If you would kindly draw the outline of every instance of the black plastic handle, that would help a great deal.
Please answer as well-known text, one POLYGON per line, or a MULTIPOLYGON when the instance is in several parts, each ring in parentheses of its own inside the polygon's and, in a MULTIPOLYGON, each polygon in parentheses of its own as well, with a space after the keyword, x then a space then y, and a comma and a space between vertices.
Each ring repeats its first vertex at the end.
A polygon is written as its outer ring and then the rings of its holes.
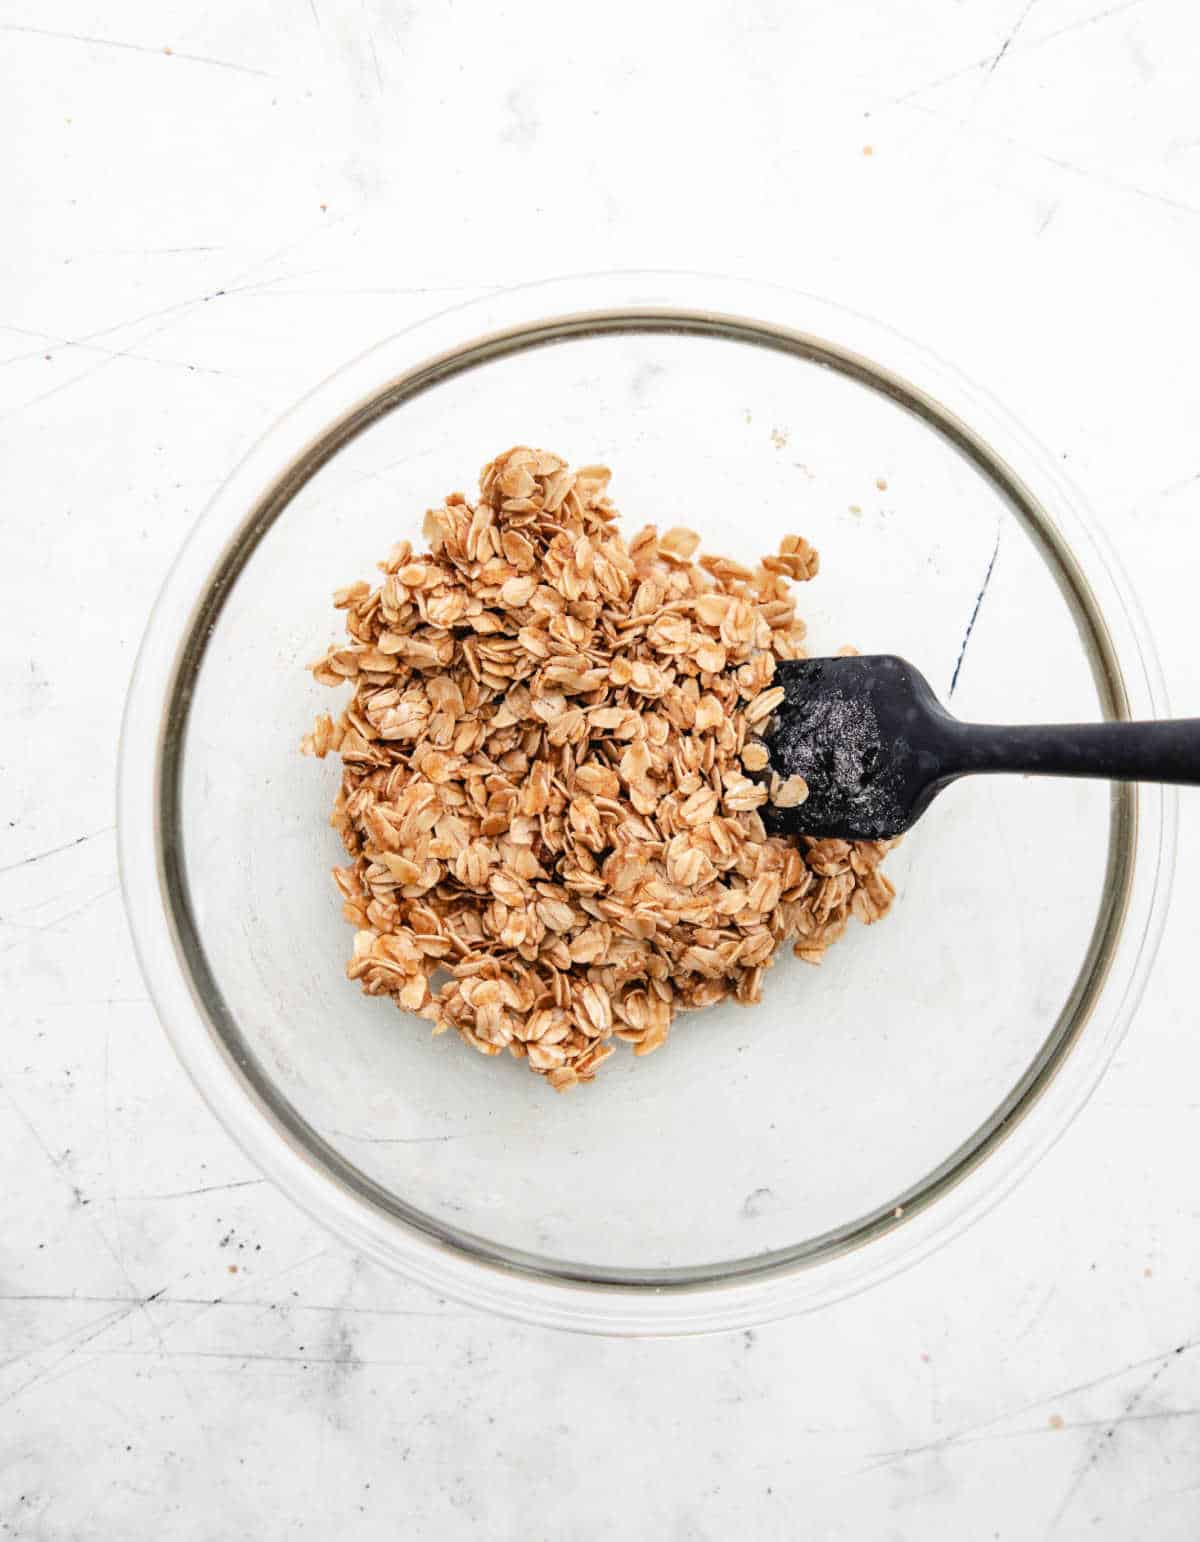
POLYGON ((1170 720, 1046 726, 1015 726, 970 724, 949 720, 944 749, 944 768, 951 775, 1000 772, 1200 785, 1200 718, 1170 720))

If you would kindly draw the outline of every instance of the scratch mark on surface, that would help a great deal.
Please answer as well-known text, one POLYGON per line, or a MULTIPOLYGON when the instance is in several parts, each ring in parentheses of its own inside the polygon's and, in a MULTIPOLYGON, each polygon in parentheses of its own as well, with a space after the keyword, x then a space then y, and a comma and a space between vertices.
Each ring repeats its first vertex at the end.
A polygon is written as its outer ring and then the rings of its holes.
POLYGON ((0 1295, 0 1303, 100 1304, 116 1307, 132 1307, 156 1302, 164 1307, 187 1306, 240 1308, 270 1311, 289 1311, 408 1318, 436 1318, 444 1320, 472 1317, 471 1313, 316 1303, 298 1301, 258 1299, 167 1296, 165 1287, 139 1302, 126 1296, 108 1296, 77 1294, 16 1293, 0 1295))
MULTIPOLYGON (((163 1294, 161 1289, 148 1298, 138 1292, 126 1267, 123 1255, 113 1244, 101 1224, 93 1217, 91 1224, 99 1241, 120 1272, 128 1289, 128 1309, 116 1313, 115 1322, 138 1311, 142 1314, 164 1360, 168 1358, 159 1330, 147 1308, 147 1300, 156 1300, 163 1294)), ((37 1127, 2 1083, 0 1091, 56 1175, 65 1182, 60 1160, 55 1157, 37 1127)), ((189 1390, 183 1380, 177 1376, 183 1395, 211 1452, 211 1439, 207 1430, 202 1424, 189 1390)), ((42 1369, 30 1382, 16 1389, 0 1406, 4 1406, 29 1387, 49 1376, 55 1367, 42 1369)), ((59 1364, 69 1361, 83 1345, 75 1345, 59 1364)), ((107 1321, 95 1330, 101 1333, 114 1322, 107 1321)), ((107 1043, 106 1039, 106 1107, 107 1111, 107 1043)))
POLYGON ((71 256, 62 260, 65 265, 85 261, 127 256, 142 259, 149 257, 164 255, 185 255, 211 253, 224 250, 224 245, 199 244, 186 246, 166 247, 151 247, 139 246, 124 248, 109 248, 71 256))
MULTIPOLYGON (((425 284, 405 287, 395 286, 352 287, 340 285, 328 288, 286 289, 274 287, 269 291, 261 291, 260 298, 320 297, 391 296, 422 296, 434 294, 465 294, 472 297, 497 293, 495 285, 480 281, 468 283, 442 284, 425 284)), ((287 282, 286 278, 280 278, 275 284, 287 282)))
POLYGON ((1148 0, 1121 0, 1121 2, 1110 6, 1103 10, 1075 20, 1051 31, 1035 40, 1027 48, 1034 48, 1060 37, 1074 33, 1102 22, 1114 16, 1146 4, 1148 0))
POLYGON ((177 59, 269 79, 275 79, 269 72, 230 61, 148 45, 82 34, 14 24, 0 24, 0 31, 127 51, 177 59))
POLYGON ((22 402, 0 417, 0 422, 5 421, 32 407, 40 404, 92 377, 118 360, 128 356, 123 352, 114 352, 103 357, 94 364, 82 370, 78 374, 63 382, 22 402))
POLYGON ((939 171, 944 170, 950 156, 957 147, 959 140, 972 129, 996 71, 1038 0, 1026 0, 1025 6, 997 52, 987 62, 982 79, 973 92, 965 110, 955 121, 950 113, 945 115, 946 120, 954 123, 954 129, 943 148, 943 152, 939 162, 939 171))
MULTIPOLYGON (((128 318, 75 338, 63 338, 46 331, 15 327, 6 323, 4 329, 43 339, 38 347, 9 357, 3 362, 7 365, 43 355, 48 340, 53 346, 80 348, 92 343, 97 339, 127 330, 144 322, 166 317, 187 315, 199 305, 224 296, 225 290, 218 290, 202 296, 198 296, 128 318)), ((148 331, 144 336, 150 338, 167 329, 166 326, 148 331)), ((78 376, 54 389, 59 391, 84 376, 78 376)), ((125 356, 121 351, 114 351, 106 357, 114 358, 125 356)))
POLYGON ((1156 497, 1167 497, 1200 480, 1200 470, 1190 475, 1180 479, 1158 490, 1152 495, 1156 497))
MULTIPOLYGON (((199 365, 183 360, 167 359, 138 352, 133 349, 109 349, 97 344, 60 337, 47 336, 44 346, 55 352, 63 350, 95 354, 109 361, 120 359, 180 370, 194 374, 210 375, 225 378, 240 378, 228 370, 199 365)), ((37 355, 25 353, 3 361, 7 365, 37 355)), ((83 376, 78 376, 63 384, 72 385, 83 376)))
POLYGON ((1114 1428, 1129 1423, 1167 1422, 1179 1419, 1195 1419, 1200 1417, 1200 1408, 1180 1408, 1124 1413, 1102 1419, 1076 1420, 1027 1426, 1014 1430, 993 1430, 950 1441, 934 1441, 922 1446, 890 1454, 857 1470, 854 1477, 881 1470, 918 1456, 934 1453, 944 1454, 947 1449, 1061 1436, 1064 1431, 1114 1428))
MULTIPOLYGON (((164 1364, 169 1363, 169 1357, 159 1329, 147 1305, 148 1300, 156 1300, 163 1294, 161 1289, 148 1298, 139 1293, 128 1271, 122 1251, 113 1244, 103 1226, 93 1216, 91 1224, 100 1243, 120 1273, 128 1289, 128 1298, 131 1304, 123 1316, 140 1312, 158 1346, 158 1351, 164 1364)), ((67 1182, 61 1170, 61 1161, 55 1157, 36 1126, 4 1085, 0 1083, 0 1090, 57 1176, 67 1182)), ((186 1381, 172 1368, 183 1398, 187 1404, 210 1456, 212 1452, 211 1434, 201 1419, 186 1381)), ((105 1139, 108 1144, 108 1053, 109 1037, 106 1033, 104 1087, 105 1121, 105 1139)), ((53 1367, 34 1378, 35 1383, 51 1373, 53 1367)), ((65 1358, 68 1362, 81 1346, 77 1346, 65 1358)), ((12 1395, 16 1396, 28 1388, 28 1383, 12 1395)), ((109 1165, 111 1171, 111 1146, 109 1146, 109 1165)))
POLYGON ((106 1025, 104 1040, 102 1080, 103 1085, 102 1098, 104 1137, 109 1194, 110 1216, 114 1231, 116 1258, 122 1275, 131 1282, 123 1250, 123 1243, 120 1218, 116 1206, 116 1190, 111 1133, 111 1101, 110 1094, 111 1072, 110 1064, 111 1032, 106 1025))
MULTIPOLYGON (((246 1281, 240 1288, 225 1295, 199 1302, 200 1309, 187 1319, 183 1326, 190 1326, 217 1308, 240 1304, 242 1297, 241 1292, 249 1289, 250 1282, 246 1281)), ((326 1256, 329 1250, 324 1247, 289 1264, 274 1273, 258 1278, 257 1285, 261 1287, 293 1274, 298 1270, 326 1256)))
POLYGON ((158 1201, 197 1196, 213 1193, 230 1191, 265 1184, 267 1180, 260 1178, 256 1178, 193 1188, 188 1190, 158 1193, 118 1195, 115 1200, 124 1203, 158 1201))
MULTIPOLYGON (((91 348, 94 339, 161 316, 166 318, 161 325, 144 333, 138 341, 146 341, 168 330, 203 305, 231 295, 250 294, 270 284, 281 282, 298 275, 285 275, 280 278, 234 288, 226 287, 108 327, 78 339, 67 339, 58 346, 101 352, 102 356, 98 361, 62 382, 16 405, 0 416, 1 423, 74 387, 121 359, 173 365, 190 371, 194 368, 185 362, 156 360, 137 353, 133 347, 111 351, 91 348)), ((19 355, 4 362, 11 363, 22 357, 35 356, 40 349, 29 355, 19 355)))
POLYGON ((998 527, 991 557, 962 641, 949 688, 948 697, 953 697, 970 640, 985 596, 994 571, 1000 544, 1000 528, 998 527))
MULTIPOLYGON (((138 1292, 128 1271, 120 1244, 119 1227, 117 1232, 118 1246, 114 1246, 103 1226, 93 1216, 91 1224, 100 1243, 119 1271, 127 1287, 132 1304, 125 1316, 139 1311, 157 1344, 164 1364, 169 1359, 161 1334, 147 1306, 147 1299, 138 1292)), ((61 1171, 61 1160, 55 1157, 37 1127, 1 1082, 0 1091, 50 1165, 55 1174, 64 1182, 70 1182, 61 1171)), ((186 1382, 176 1370, 175 1377, 210 1456, 212 1452, 212 1440, 208 1428, 202 1421, 186 1382)), ((105 1139, 109 1149, 108 1161, 111 1173, 111 1148, 108 1125, 108 1054, 110 1037, 106 1032, 104 1082, 105 1139)), ((67 1355, 68 1360, 77 1352, 78 1346, 67 1355)), ((153 1300, 162 1295, 159 1291, 154 1293, 153 1300)))
MULTIPOLYGON (((93 1319, 39 1343, 0 1362, 0 1372, 10 1369, 62 1345, 93 1328, 113 1320, 119 1320, 122 1308, 132 1305, 126 1297, 96 1298, 78 1298, 89 1303, 95 1300, 116 1309, 102 1315, 101 1319, 93 1319)), ((42 1301, 42 1297, 0 1297, 0 1303, 10 1300, 18 1302, 25 1301, 42 1301)), ((47 1375, 54 1367, 46 1367, 47 1375)))
POLYGON ((88 998, 73 996, 66 999, 47 999, 42 1003, 48 1011, 77 1009, 82 1006, 110 1007, 132 1005, 150 1005, 150 998, 147 994, 137 996, 115 996, 88 998))
POLYGON ((460 1135, 452 1134, 417 1137, 382 1137, 358 1135, 353 1133, 339 1130, 330 1130, 330 1134, 336 1137, 352 1140, 364 1144, 380 1145, 393 1144, 415 1144, 442 1143, 464 1138, 460 1135))
MULTIPOLYGON (((227 370, 216 370, 190 364, 185 361, 165 360, 141 354, 132 347, 116 350, 108 350, 94 345, 86 339, 75 340, 65 339, 56 346, 101 354, 99 360, 58 384, 16 405, 0 417, 1 422, 75 387, 120 360, 146 363, 184 370, 189 373, 212 374, 234 379, 242 378, 227 370)), ((168 308, 174 315, 160 326, 153 328, 144 334, 144 341, 159 335, 185 318, 199 305, 228 293, 239 293, 248 291, 218 291, 213 295, 168 308)), ((11 363, 29 355, 18 355, 4 362, 11 363)), ((107 329, 111 331, 121 330, 123 324, 107 329)))
MULTIPOLYGON (((1093 1428, 1106 1428, 1131 1422, 1145 1422, 1200 1417, 1200 1406, 1120 1413, 1115 1419, 1111 1416, 1106 1418, 1065 1421, 1061 1427, 1065 1430, 1081 1430, 1093 1428)), ((1046 1427, 1039 1426, 1036 1430, 1025 1430, 1012 1432, 1012 1439, 1027 1434, 1042 1433, 1046 1427)))
MULTIPOLYGON (((180 1349, 169 1352, 172 1360, 210 1359, 219 1361, 279 1363, 284 1364, 344 1366, 345 1355, 277 1354, 279 1353, 180 1349)), ((152 1358, 156 1352, 152 1350, 122 1349, 108 1349, 98 1352, 104 1358, 152 1358)), ((379 1366, 397 1366, 412 1367, 418 1363, 411 1358, 372 1358, 358 1361, 360 1367, 379 1366)))
POLYGON ((1006 145, 1044 163, 1098 185, 1139 197, 1162 207, 1194 216, 1200 214, 1200 207, 1121 179, 1106 175, 1098 170, 1085 167, 1048 153, 1011 136, 991 130, 973 128, 966 122, 915 100, 896 104, 940 121, 952 124, 959 132, 967 128, 994 142, 1006 145))
POLYGON ((986 69, 989 76, 993 74, 1003 60, 1037 2, 1037 0, 1028 0, 1016 23, 986 69))
POLYGON ((1194 1349, 1200 1340, 1191 1340, 1174 1348, 1118 1367, 1086 1381, 1055 1390, 1029 1402, 920 1445, 873 1453, 874 1459, 855 1472, 854 1476, 859 1476, 910 1458, 944 1450, 960 1444, 971 1444, 994 1437, 995 1426, 1096 1388, 1147 1367, 1158 1367, 1194 1349))
POLYGON ((34 925, 14 922, 8 919, 0 918, 0 924, 14 928, 26 934, 7 944, 0 952, 2 954, 25 945, 32 937, 50 932, 82 914, 114 893, 119 889, 119 883, 113 883, 72 910, 53 918, 45 923, 34 925))
POLYGON ((1014 1343, 1019 1343, 1035 1330, 1058 1293, 1058 1286, 1052 1282, 1047 1288, 1034 1308, 1027 1322, 1014 1338, 1014 1343))
POLYGON ((373 65, 378 87, 380 94, 384 94, 385 89, 383 76, 377 51, 374 30, 371 24, 364 0, 362 8, 367 36, 373 65))
MULTIPOLYGON (((125 318, 72 339, 65 339, 67 343, 84 344, 135 327, 144 322, 167 318, 190 312, 199 306, 224 297, 228 291, 223 287, 198 295, 125 318)), ((40 348, 23 357, 33 357, 44 350, 40 348)), ((157 330, 146 333, 147 337, 158 335, 157 330)), ((44 337, 53 335, 40 331, 37 335, 44 337)))
MULTIPOLYGON (((195 1405, 175 1363, 179 1358, 209 1358, 235 1360, 296 1360, 304 1364, 345 1366, 346 1356, 344 1349, 332 1356, 272 1356, 168 1348, 148 1309, 153 1304, 169 1307, 197 1305, 203 1310, 176 1326, 187 1327, 218 1305, 276 1312, 292 1310, 324 1314, 430 1320, 460 1321, 471 1314, 434 1310, 362 1307, 294 1302, 169 1296, 167 1285, 145 1296, 130 1295, 114 1296, 29 1293, 0 1295, 0 1302, 27 1303, 99 1304, 112 1308, 97 1318, 40 1344, 0 1364, 2 1371, 66 1343, 71 1346, 49 1364, 44 1365, 0 1399, 0 1409, 14 1402, 26 1392, 71 1372, 71 1362, 92 1342, 138 1313, 143 1313, 157 1349, 97 1349, 98 1358, 130 1357, 159 1359, 180 1384, 186 1400, 195 1414, 195 1405)), ((356 1360, 356 1364, 384 1364, 393 1362, 356 1360)), ((299 1261, 305 1263, 322 1256, 323 1252, 299 1261)), ((281 1272, 291 1273, 298 1263, 281 1272)))
MULTIPOLYGON (((203 306, 231 296, 264 294, 276 285, 309 276, 305 273, 290 273, 246 283, 242 281, 304 245, 317 236, 324 236, 352 217, 354 209, 332 219, 323 218, 319 224, 315 223, 302 235, 281 245, 237 271, 219 287, 109 324, 68 341, 79 344, 90 343, 137 326, 143 322, 164 319, 164 326, 145 332, 139 342, 157 336, 174 324, 176 319, 184 319, 203 306)), ((82 373, 35 401, 86 378, 82 373)), ((22 357, 34 357, 45 351, 43 346, 4 362, 11 363, 22 357)), ((6 417, 31 405, 32 401, 10 410, 6 417)), ((44 331, 34 335, 48 336, 44 331)))
POLYGON ((1105 175, 1097 171, 1036 149, 1008 136, 1000 136, 1006 143, 1055 167, 1112 189, 1128 193, 1163 207, 1193 215, 1200 214, 1200 206, 1187 203, 1134 183, 1105 175))
MULTIPOLYGON (((238 285, 236 281, 258 270, 305 243, 315 235, 326 233, 351 216, 352 211, 331 221, 324 221, 296 240, 287 244, 239 272, 224 287, 110 325, 71 341, 75 343, 91 343, 97 338, 123 331, 142 322, 164 317, 163 325, 144 333, 139 342, 157 336, 197 310, 200 306, 229 296, 263 294, 273 285, 309 275, 305 273, 280 275, 275 278, 238 285)), ((137 356, 128 348, 106 356, 69 379, 14 406, 0 416, 1 423, 73 387, 111 365, 115 360, 137 356)), ((44 350, 36 349, 29 354, 15 356, 4 363, 12 363, 23 357, 33 357, 44 350)))
MULTIPOLYGON (((1145 5, 1148 0, 1122 0, 1122 2, 1090 16, 1084 17, 1046 33, 1021 45, 1015 52, 1021 55, 1026 55, 1061 37, 1102 22, 1118 14, 1145 5)), ((988 67, 995 55, 985 55, 952 71, 928 81, 890 100, 889 105, 902 105, 927 92, 931 91, 988 67)))
POLYGON ((114 830, 116 825, 111 824, 79 836, 71 840, 15 861, 0 868, 1 875, 36 863, 46 858, 75 848, 114 830))
POLYGON ((1188 1346, 1182 1344, 1164 1358, 1154 1371, 1128 1399, 1119 1414, 1104 1426, 1100 1435, 1092 1441, 1087 1457, 1081 1464, 1049 1524, 1046 1537, 1052 1536, 1066 1515, 1079 1491, 1100 1460, 1121 1424, 1136 1416, 1135 1411, 1168 1369, 1188 1346))
POLYGON ((89 1324, 58 1340, 45 1344, 7 1364, 15 1364, 82 1332, 85 1336, 72 1344, 70 1348, 50 1365, 41 1367, 0 1401, 0 1408, 6 1407, 24 1393, 45 1380, 76 1356, 84 1347, 109 1329, 116 1326, 142 1308, 141 1299, 134 1299, 124 1307, 105 1314, 97 1325, 89 1324))

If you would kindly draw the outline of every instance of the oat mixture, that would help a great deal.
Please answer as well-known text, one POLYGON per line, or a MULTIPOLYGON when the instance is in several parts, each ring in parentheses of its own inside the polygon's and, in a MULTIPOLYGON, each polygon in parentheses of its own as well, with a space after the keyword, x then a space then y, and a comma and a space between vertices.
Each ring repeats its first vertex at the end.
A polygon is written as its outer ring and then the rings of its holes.
POLYGON ((757 811, 768 799, 792 807, 807 795, 802 779, 772 776, 759 731, 784 696, 772 682, 777 660, 804 656, 805 624, 796 616, 789 584, 817 574, 818 554, 796 535, 752 568, 720 556, 695 556, 700 540, 691 530, 644 528, 627 541, 619 531, 605 467, 570 469, 557 455, 518 446, 485 466, 476 503, 454 493, 425 517, 426 554, 401 541, 383 564, 378 588, 359 581, 335 594, 351 639, 310 666, 318 682, 355 689, 340 719, 322 714, 302 748, 318 757, 337 750, 344 766, 332 818, 351 860, 333 872, 356 933, 347 976, 491 1056, 507 1050, 560 1090, 590 1079, 621 1038, 641 1056, 663 1045, 677 1011, 760 999, 764 972, 785 940, 814 965, 854 916, 869 924, 886 912, 894 891, 878 866, 890 844, 768 837, 757 811))

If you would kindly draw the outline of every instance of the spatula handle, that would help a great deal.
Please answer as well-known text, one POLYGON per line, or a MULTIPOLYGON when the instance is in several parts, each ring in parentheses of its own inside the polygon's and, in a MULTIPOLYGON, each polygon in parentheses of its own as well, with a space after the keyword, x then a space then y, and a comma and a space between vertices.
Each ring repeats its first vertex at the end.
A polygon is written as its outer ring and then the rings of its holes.
POLYGON ((953 763, 953 775, 986 772, 1010 772, 1132 781, 1200 785, 1200 718, 1170 720, 1048 726, 1014 726, 956 723, 947 760, 953 763))

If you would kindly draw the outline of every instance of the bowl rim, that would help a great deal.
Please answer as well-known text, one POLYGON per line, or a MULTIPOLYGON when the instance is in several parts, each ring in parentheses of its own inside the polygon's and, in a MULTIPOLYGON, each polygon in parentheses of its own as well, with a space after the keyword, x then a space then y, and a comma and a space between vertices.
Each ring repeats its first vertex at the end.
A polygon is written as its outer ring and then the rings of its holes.
POLYGON ((218 489, 167 576, 139 648, 122 726, 118 788, 119 851, 123 894, 143 975, 175 1051, 210 1106, 253 1162, 305 1209, 369 1256, 472 1304, 547 1325, 608 1333, 691 1333, 746 1326, 851 1295, 918 1260, 975 1221, 1039 1161, 1076 1117, 1118 1046, 1139 999, 1161 934, 1174 867, 1174 789, 1114 789, 1105 940, 1097 964, 1095 939, 1080 977, 1090 999, 1071 999, 1051 1036, 1007 1098, 970 1139, 896 1202, 856 1221, 814 1257, 765 1258, 739 1274, 696 1279, 694 1271, 636 1281, 550 1270, 508 1249, 480 1250, 469 1237, 431 1234, 330 1147, 297 1134, 234 1031, 219 1033, 197 976, 206 967, 197 935, 189 945, 181 850, 169 839, 180 748, 192 681, 211 621, 240 564, 294 493, 349 438, 418 389, 501 352, 606 330, 692 331, 780 346, 851 374, 924 416, 1006 494, 1034 536, 1049 543, 1059 585, 1100 646, 1098 687, 1110 715, 1162 715, 1167 709, 1161 674, 1146 623, 1116 561, 1056 462, 987 396, 936 356, 876 321, 812 295, 751 281, 682 273, 580 275, 502 291, 442 311, 387 338, 329 376, 268 429, 218 489), (1115 853, 1129 858, 1114 876, 1115 853))

